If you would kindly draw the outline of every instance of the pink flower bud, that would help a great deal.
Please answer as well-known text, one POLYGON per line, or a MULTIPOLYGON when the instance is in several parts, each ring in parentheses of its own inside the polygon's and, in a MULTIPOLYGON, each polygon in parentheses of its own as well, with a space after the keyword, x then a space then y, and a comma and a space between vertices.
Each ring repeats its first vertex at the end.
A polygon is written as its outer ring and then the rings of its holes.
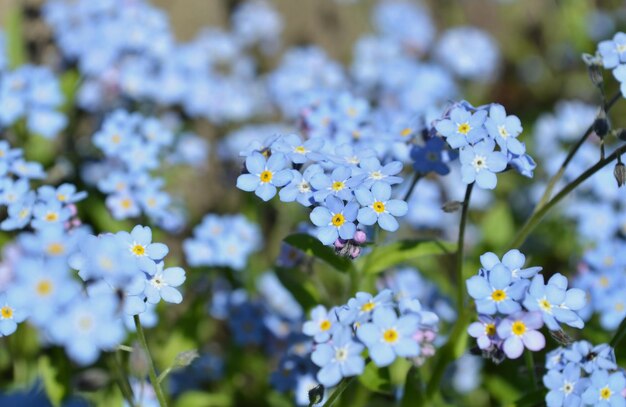
POLYGON ((362 244, 366 242, 367 238, 367 236, 365 232, 361 230, 357 230, 354 235, 353 239, 355 243, 360 244, 362 244))
POLYGON ((350 252, 350 256, 352 259, 356 259, 360 254, 361 253, 361 249, 362 248, 354 246, 356 247, 352 247, 350 252))

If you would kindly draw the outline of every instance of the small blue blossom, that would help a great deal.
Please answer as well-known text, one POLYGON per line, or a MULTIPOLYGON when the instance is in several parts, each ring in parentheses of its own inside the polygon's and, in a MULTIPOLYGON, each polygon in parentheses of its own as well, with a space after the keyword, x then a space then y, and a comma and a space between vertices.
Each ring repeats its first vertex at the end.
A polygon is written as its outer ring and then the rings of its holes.
POLYGON ((489 271, 487 276, 474 276, 468 279, 466 283, 469 295, 476 300, 476 306, 478 313, 492 315, 498 312, 504 314, 510 314, 522 310, 518 301, 522 299, 526 285, 524 281, 513 281, 511 271, 504 265, 498 264, 489 271))
POLYGON ((180 267, 176 267, 164 268, 164 263, 161 262, 157 264, 155 273, 148 281, 145 288, 145 294, 148 302, 154 304, 158 303, 162 299, 167 302, 178 304, 182 302, 182 295, 176 288, 183 284, 186 278, 184 270, 180 267))
POLYGON ((522 155, 525 151, 525 147, 517 138, 522 131, 521 123, 518 117, 513 115, 507 116, 505 109, 502 105, 494 104, 489 108, 489 116, 485 122, 485 126, 489 135, 496 141, 504 153, 510 152, 515 155, 522 155))
POLYGON ((24 308, 15 306, 14 294, 13 290, 8 292, 0 292, 0 336, 8 336, 15 332, 17 328, 17 324, 23 322, 28 315, 24 308))
POLYGON ((320 304, 311 310, 311 320, 307 321, 303 324, 303 332, 305 335, 312 336, 316 342, 321 343, 328 341, 338 325, 336 313, 334 309, 327 311, 325 307, 320 304))
POLYGON ((346 166, 339 166, 334 169, 330 175, 319 172, 311 176, 311 184, 316 191, 313 196, 317 202, 322 202, 330 195, 341 199, 347 201, 351 200, 353 195, 353 189, 363 181, 364 175, 352 176, 352 169, 346 166))
POLYGON ((602 59, 603 66, 607 69, 612 69, 626 63, 626 34, 622 32, 617 32, 614 36, 612 40, 601 41, 598 45, 598 51, 602 59))
POLYGON ((581 378, 580 367, 572 363, 568 363, 565 367, 563 371, 549 370, 543 378, 543 383, 550 390, 546 396, 546 402, 548 407, 572 407, 580 406, 582 390, 586 387, 586 380, 581 378))
POLYGON ((282 189, 280 190, 279 195, 281 201, 286 202, 291 202, 295 200, 302 205, 307 207, 313 205, 313 189, 311 185, 311 179, 315 174, 322 173, 323 169, 318 164, 314 164, 307 167, 303 174, 296 170, 292 170, 293 175, 290 183, 282 189))
POLYGON ((611 374, 604 370, 597 370, 590 376, 590 385, 582 395, 582 399, 587 404, 602 407, 621 407, 626 406, 626 400, 622 393, 626 385, 626 379, 623 372, 619 371, 611 374))
POLYGON ((503 350, 507 357, 514 359, 520 357, 523 352, 524 348, 534 351, 539 351, 545 347, 545 337, 538 331, 543 325, 541 314, 537 312, 521 312, 511 315, 501 321, 497 328, 497 333, 504 341, 503 346, 503 350))
POLYGON ((355 191, 355 195, 359 203, 363 207, 359 209, 357 218, 360 223, 366 225, 372 225, 377 222, 382 229, 393 232, 400 227, 395 217, 405 216, 408 211, 408 207, 407 203, 401 200, 391 199, 391 188, 388 183, 380 182, 376 182, 371 186, 371 190, 360 188, 355 191))
POLYGON ((332 387, 338 384, 343 377, 347 377, 359 375, 363 373, 365 365, 364 360, 361 354, 364 349, 363 345, 354 341, 350 328, 341 328, 334 333, 330 342, 319 345, 317 347, 311 356, 312 361, 321 368, 317 374, 317 380, 323 385, 327 387, 332 387))
POLYGON ((359 165, 361 171, 368 176, 363 181, 362 185, 366 187, 370 187, 377 182, 383 182, 392 185, 397 184, 402 182, 402 178, 395 175, 401 173, 403 166, 401 162, 397 161, 393 161, 383 166, 377 158, 374 157, 370 158, 366 158, 361 161, 359 165))
POLYGON ((264 156, 258 152, 254 152, 246 158, 246 168, 249 173, 240 175, 237 180, 237 187, 245 191, 251 192, 254 191, 256 195, 265 201, 269 201, 275 195, 277 191, 276 187, 281 187, 287 184, 291 180, 292 174, 287 168, 287 160, 284 155, 279 153, 273 154, 266 160, 264 156))
POLYGON ((358 204, 353 201, 344 205, 341 200, 333 196, 328 196, 325 201, 323 206, 318 206, 311 212, 310 217, 313 224, 318 226, 317 235, 321 242, 327 245, 333 244, 339 238, 346 240, 352 239, 356 230, 356 226, 354 222, 357 218, 358 204))
POLYGON ((494 151, 495 143, 493 140, 487 139, 475 145, 463 147, 460 152, 460 156, 462 179, 465 184, 470 184, 474 181, 480 188, 487 189, 494 189, 497 183, 496 173, 503 171, 507 165, 507 159, 506 155, 498 151, 494 151))
POLYGON ((533 267, 523 268, 526 261, 526 256, 517 249, 513 249, 504 254, 501 261, 495 253, 487 252, 480 256, 480 260, 481 264, 485 270, 489 271, 498 264, 502 264, 508 268, 511 272, 512 277, 514 281, 520 279, 530 279, 543 269, 540 267, 533 267))
POLYGON ((130 233, 123 231, 117 233, 116 238, 121 241, 126 250, 130 252, 135 259, 138 267, 149 274, 154 275, 157 269, 156 263, 161 261, 167 255, 169 251, 168 247, 162 243, 152 243, 152 230, 147 226, 136 225, 130 233))
POLYGON ((474 114, 462 107, 455 107, 450 113, 450 118, 439 121, 434 125, 436 129, 446 140, 449 145, 454 149, 466 146, 469 144, 474 144, 482 140, 486 135, 484 124, 487 114, 485 110, 478 110, 474 114))
POLYGON ((428 174, 430 171, 440 175, 447 175, 450 171, 446 161, 447 161, 447 156, 445 148, 445 143, 440 137, 433 137, 428 139, 423 146, 415 145, 412 149, 410 154, 413 161, 413 167, 415 171, 421 174, 428 174))

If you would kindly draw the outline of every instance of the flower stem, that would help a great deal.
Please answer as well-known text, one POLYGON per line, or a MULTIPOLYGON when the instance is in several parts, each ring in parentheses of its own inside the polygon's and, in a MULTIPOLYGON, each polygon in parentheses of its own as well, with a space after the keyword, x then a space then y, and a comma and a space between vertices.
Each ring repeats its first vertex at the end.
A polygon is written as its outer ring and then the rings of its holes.
POLYGON ((462 311, 464 308, 465 286, 463 283, 463 264, 464 250, 465 232, 467 220, 468 210, 474 183, 472 183, 467 186, 463 203, 459 229, 458 240, 456 255, 456 267, 457 301, 457 310, 462 311))
POLYGON ((149 372, 150 381, 153 387, 160 405, 162 407, 167 407, 167 402, 160 384, 157 377, 156 371, 154 365, 153 359, 149 350, 143 329, 138 315, 134 315, 134 321, 139 341, 141 345, 144 349, 148 358, 149 372))
POLYGON ((561 191, 532 214, 527 220, 510 244, 509 248, 518 248, 541 221, 548 211, 558 203, 583 182, 610 163, 626 151, 626 145, 622 145, 607 157, 601 160, 563 188, 561 191))
POLYGON ((115 353, 111 355, 111 363, 113 372, 121 392, 124 398, 129 404, 131 407, 135 407, 134 397, 133 392, 127 377, 124 373, 124 371, 120 355, 118 351, 115 351, 115 353))
POLYGON ((525 360, 527 369, 529 370, 531 375, 531 379, 533 383, 533 389, 537 390, 538 388, 538 383, 537 374, 534 361, 533 354, 530 350, 526 350, 525 353, 525 360))
POLYGON ((414 189, 418 182, 422 177, 422 174, 416 172, 413 177, 413 179, 408 191, 405 195, 403 199, 404 201, 408 201, 414 189))
MULTIPOLYGON (((551 197, 551 195, 556 185, 565 173, 566 168, 573 158, 574 156, 587 139, 593 133, 593 124, 591 124, 582 136, 569 152, 556 174, 549 180, 548 184, 533 213, 537 212, 542 207, 546 204, 551 197)), ((621 91, 619 91, 603 106, 606 114, 611 108, 621 97, 621 91)))

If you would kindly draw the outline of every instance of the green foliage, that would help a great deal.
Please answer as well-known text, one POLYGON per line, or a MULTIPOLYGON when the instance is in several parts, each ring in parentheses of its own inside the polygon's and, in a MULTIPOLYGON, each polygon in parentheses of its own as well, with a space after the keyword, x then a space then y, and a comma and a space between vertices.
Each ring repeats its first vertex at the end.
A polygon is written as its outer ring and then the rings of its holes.
POLYGON ((328 246, 323 245, 317 238, 307 234, 300 233, 291 235, 284 239, 286 243, 302 251, 306 254, 314 257, 324 262, 341 272, 348 272, 353 266, 351 261, 347 258, 339 256, 335 253, 334 249, 328 246))
POLYGON ((504 249, 507 244, 514 236, 516 230, 512 214, 510 208, 506 202, 500 202, 492 207, 485 215, 481 223, 482 234, 484 242, 493 250, 504 249))
POLYGON ((9 8, 4 17, 4 28, 6 35, 6 50, 10 67, 15 68, 25 63, 26 61, 26 54, 24 37, 23 32, 23 17, 21 7, 17 6, 9 8))
POLYGON ((388 368, 378 368, 371 360, 366 366, 363 374, 359 376, 359 382, 368 389, 373 392, 388 394, 392 394, 392 389, 389 370, 388 368))
POLYGON ((60 406, 62 401, 66 394, 67 389, 66 388, 59 379, 59 373, 58 368, 53 365, 49 357, 45 356, 40 356, 38 363, 38 368, 44 387, 47 396, 52 404, 56 407, 60 406))
POLYGON ((371 253, 359 261, 361 265, 360 270, 364 275, 380 273, 391 268, 418 258, 426 256, 449 254, 456 248, 456 244, 452 243, 435 240, 430 240, 418 239, 416 240, 403 240, 391 243, 384 246, 378 246, 373 249, 371 253))

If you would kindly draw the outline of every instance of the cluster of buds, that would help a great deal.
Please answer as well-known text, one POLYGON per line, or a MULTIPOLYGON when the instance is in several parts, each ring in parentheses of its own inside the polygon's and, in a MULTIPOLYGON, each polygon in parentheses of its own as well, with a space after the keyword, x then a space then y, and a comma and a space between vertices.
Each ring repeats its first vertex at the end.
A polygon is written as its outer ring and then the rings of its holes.
POLYGON ((348 257, 352 259, 356 259, 361 253, 361 246, 367 241, 367 236, 365 232, 357 229, 352 239, 346 240, 339 238, 334 242, 334 247, 337 254, 344 257, 348 257))

